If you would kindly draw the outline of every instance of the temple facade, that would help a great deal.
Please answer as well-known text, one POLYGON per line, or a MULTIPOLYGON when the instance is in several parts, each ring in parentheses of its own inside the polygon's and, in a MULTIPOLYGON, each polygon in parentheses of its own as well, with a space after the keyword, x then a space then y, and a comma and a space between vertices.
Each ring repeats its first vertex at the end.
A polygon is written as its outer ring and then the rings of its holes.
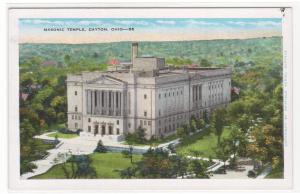
POLYGON ((174 68, 166 66, 164 58, 148 57, 143 57, 138 55, 138 43, 132 43, 132 58, 131 62, 112 66, 105 72, 83 72, 79 74, 71 74, 67 76, 68 128, 74 131, 81 129, 82 133, 94 136, 121 136, 127 133, 132 133, 136 131, 138 127, 143 127, 146 131, 146 138, 166 136, 176 133, 176 129, 184 124, 188 123, 192 117, 198 118, 203 117, 204 112, 210 112, 219 106, 223 106, 231 101, 231 68, 174 68))

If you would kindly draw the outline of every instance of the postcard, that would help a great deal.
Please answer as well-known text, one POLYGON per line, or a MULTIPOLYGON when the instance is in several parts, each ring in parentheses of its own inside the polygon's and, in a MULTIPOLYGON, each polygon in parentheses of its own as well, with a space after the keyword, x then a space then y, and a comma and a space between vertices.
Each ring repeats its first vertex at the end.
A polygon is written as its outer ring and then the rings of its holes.
POLYGON ((10 188, 25 189, 79 189, 91 190, 132 189, 132 184, 137 189, 200 189, 222 189, 225 184, 228 189, 288 189, 292 186, 291 97, 291 8, 285 8, 154 8, 102 7, 82 8, 26 8, 20 9, 11 7, 9 11, 10 125, 10 188))

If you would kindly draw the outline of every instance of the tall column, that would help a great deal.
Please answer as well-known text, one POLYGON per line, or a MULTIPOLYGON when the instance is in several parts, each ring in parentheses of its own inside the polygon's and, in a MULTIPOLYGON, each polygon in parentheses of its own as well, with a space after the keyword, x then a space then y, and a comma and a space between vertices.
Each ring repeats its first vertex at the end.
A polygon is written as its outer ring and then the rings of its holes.
POLYGON ((113 91, 111 92, 112 100, 111 98, 112 104, 112 115, 114 115, 114 110, 115 112, 114 108, 115 102, 114 104, 115 100, 115 92, 113 91))
POLYGON ((99 113, 101 116, 102 112, 102 90, 99 90, 99 113))
POLYGON ((95 91, 91 90, 91 114, 94 114, 94 92, 95 91))
POLYGON ((118 110, 120 116, 121 114, 121 92, 118 92, 118 110))
POLYGON ((87 110, 87 114, 91 114, 90 103, 90 91, 88 90, 86 90, 86 105, 87 109, 85 110, 87 110))
POLYGON ((123 95, 124 97, 123 92, 120 92, 120 116, 123 116, 124 107, 122 106, 124 105, 123 102, 123 95))

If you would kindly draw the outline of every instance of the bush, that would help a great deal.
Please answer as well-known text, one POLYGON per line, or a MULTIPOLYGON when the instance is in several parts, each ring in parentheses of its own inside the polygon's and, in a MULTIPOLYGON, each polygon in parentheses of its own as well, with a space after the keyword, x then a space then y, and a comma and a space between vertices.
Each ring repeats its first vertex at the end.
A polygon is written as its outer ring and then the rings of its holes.
POLYGON ((102 140, 99 140, 96 148, 94 151, 95 152, 102 153, 106 153, 107 151, 106 147, 104 146, 102 140))
POLYGON ((132 133, 128 133, 125 135, 125 139, 127 143, 132 144, 137 143, 142 144, 147 142, 146 137, 145 139, 146 133, 146 129, 145 129, 141 127, 139 127, 136 132, 132 133))

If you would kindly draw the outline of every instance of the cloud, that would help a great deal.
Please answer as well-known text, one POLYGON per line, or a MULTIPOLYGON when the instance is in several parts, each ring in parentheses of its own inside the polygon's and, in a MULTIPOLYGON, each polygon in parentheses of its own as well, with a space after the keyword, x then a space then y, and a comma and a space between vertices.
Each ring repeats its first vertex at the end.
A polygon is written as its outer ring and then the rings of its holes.
POLYGON ((104 24, 100 21, 92 20, 82 20, 76 21, 68 20, 65 21, 61 20, 56 20, 32 19, 28 19, 24 20, 20 20, 25 24, 30 24, 37 25, 42 24, 59 25, 99 25, 104 24))
POLYGON ((267 21, 261 21, 251 22, 235 21, 229 21, 226 23, 233 25, 243 26, 247 26, 252 25, 250 26, 265 27, 277 27, 281 26, 281 22, 267 21))
POLYGON ((149 23, 145 21, 131 20, 117 20, 113 22, 115 23, 125 25, 141 25, 145 26, 149 25, 149 23))
POLYGON ((191 20, 187 20, 186 22, 187 24, 196 25, 212 26, 218 26, 223 25, 223 24, 216 22, 207 22, 203 21, 191 20))
POLYGON ((177 23, 175 21, 171 20, 157 20, 156 23, 161 24, 171 25, 175 25, 177 23))

